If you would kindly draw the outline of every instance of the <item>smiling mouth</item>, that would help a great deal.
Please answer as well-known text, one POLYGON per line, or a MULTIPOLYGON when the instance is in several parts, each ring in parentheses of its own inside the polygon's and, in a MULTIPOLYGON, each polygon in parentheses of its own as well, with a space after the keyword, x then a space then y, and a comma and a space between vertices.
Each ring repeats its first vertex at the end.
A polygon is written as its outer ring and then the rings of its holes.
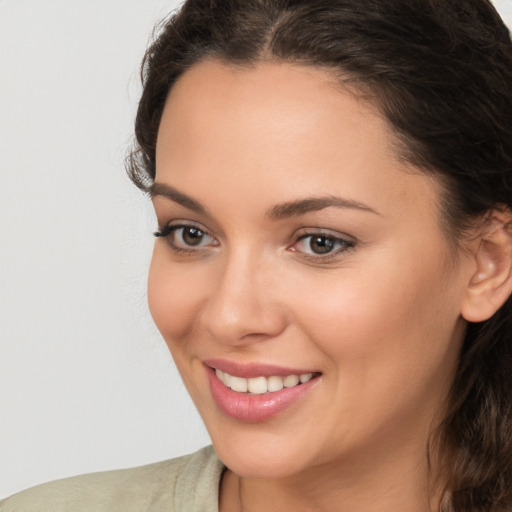
POLYGON ((315 373, 294 374, 283 377, 277 376, 245 378, 231 375, 216 368, 215 373, 218 379, 228 388, 238 393, 242 393, 256 395, 268 394, 280 391, 284 388, 292 388, 306 383, 320 375, 320 373, 314 372, 315 373))
POLYGON ((252 363, 240 363, 219 359, 206 359, 204 363, 212 397, 219 408, 225 415, 238 421, 253 423, 265 421, 282 413, 316 389, 321 379, 322 373, 298 368, 287 368, 275 365, 252 363))

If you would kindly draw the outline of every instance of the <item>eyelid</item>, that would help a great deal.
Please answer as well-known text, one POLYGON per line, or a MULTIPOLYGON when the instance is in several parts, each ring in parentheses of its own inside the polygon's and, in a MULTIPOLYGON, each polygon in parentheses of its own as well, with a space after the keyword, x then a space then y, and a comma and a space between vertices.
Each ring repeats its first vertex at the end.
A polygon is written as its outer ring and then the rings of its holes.
POLYGON ((168 222, 162 225, 158 224, 158 229, 152 234, 156 237, 166 236, 168 233, 180 228, 194 227, 215 238, 211 233, 210 230, 200 223, 195 221, 182 219, 177 219, 168 222))
POLYGON ((309 227, 301 228, 295 232, 296 240, 309 236, 318 235, 322 235, 346 241, 346 242, 356 244, 356 239, 352 236, 347 234, 339 231, 327 228, 309 227))
POLYGON ((333 230, 322 228, 303 228, 296 233, 294 241, 288 248, 289 251, 297 253, 301 255, 301 257, 315 262, 322 262, 326 263, 340 257, 347 252, 354 250, 357 243, 356 239, 353 237, 333 230), (320 254, 310 253, 298 250, 294 247, 302 241, 313 236, 322 236, 333 239, 337 242, 339 246, 331 252, 320 254))
POLYGON ((152 234, 156 237, 165 239, 173 251, 184 253, 197 253, 205 250, 210 247, 219 245, 219 243, 215 236, 209 230, 199 223, 188 220, 174 220, 169 222, 163 226, 158 228, 159 229, 152 234), (193 245, 181 247, 174 243, 174 241, 170 239, 170 235, 181 229, 185 229, 188 228, 195 228, 202 232, 216 243, 213 244, 193 246, 193 245))

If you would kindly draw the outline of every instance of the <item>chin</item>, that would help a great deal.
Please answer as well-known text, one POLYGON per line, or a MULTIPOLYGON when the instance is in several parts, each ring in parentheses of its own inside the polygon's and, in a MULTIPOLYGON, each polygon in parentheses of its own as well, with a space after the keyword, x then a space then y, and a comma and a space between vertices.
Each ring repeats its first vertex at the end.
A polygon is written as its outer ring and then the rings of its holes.
MULTIPOLYGON (((281 436, 272 433, 270 428, 266 431, 259 425, 260 432, 251 433, 246 431, 242 433, 237 432, 233 429, 226 428, 224 432, 230 435, 216 435, 212 432, 213 445, 219 457, 228 468, 241 477, 265 479, 277 479, 289 477, 300 472, 308 466, 307 455, 304 450, 304 443, 298 443, 290 434, 286 435, 287 439, 283 440, 281 436)), ((242 430, 251 430, 250 426, 242 430)))
POLYGON ((228 468, 240 477, 260 479, 282 479, 293 475, 299 472, 299 465, 293 456, 283 457, 278 457, 274 454, 270 454, 258 449, 252 451, 238 450, 234 447, 228 447, 227 451, 218 451, 219 457, 228 468))

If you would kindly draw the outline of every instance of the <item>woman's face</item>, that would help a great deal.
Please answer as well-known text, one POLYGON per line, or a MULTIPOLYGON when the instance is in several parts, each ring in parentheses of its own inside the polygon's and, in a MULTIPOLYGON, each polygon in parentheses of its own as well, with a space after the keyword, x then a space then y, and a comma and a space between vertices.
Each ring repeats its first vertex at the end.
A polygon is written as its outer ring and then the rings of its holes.
POLYGON ((149 278, 150 309, 210 434, 218 454, 231 469, 244 476, 277 477, 298 474, 307 469, 349 464, 353 475, 362 464, 388 460, 416 460, 424 456, 428 430, 452 381, 464 328, 460 308, 470 273, 470 261, 454 253, 439 221, 440 188, 436 182, 397 158, 396 142, 383 118, 368 103, 340 90, 323 70, 267 62, 251 69, 230 67, 216 62, 202 62, 185 73, 170 92, 158 134, 156 183, 151 193, 162 237, 157 238, 149 278))

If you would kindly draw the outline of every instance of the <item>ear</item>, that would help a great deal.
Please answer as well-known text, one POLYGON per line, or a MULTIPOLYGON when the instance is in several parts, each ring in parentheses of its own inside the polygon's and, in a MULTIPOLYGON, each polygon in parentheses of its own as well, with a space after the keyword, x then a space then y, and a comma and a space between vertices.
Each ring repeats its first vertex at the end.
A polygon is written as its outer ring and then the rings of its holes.
POLYGON ((471 322, 479 322, 489 319, 505 302, 512 293, 512 211, 507 210, 492 210, 485 218, 475 244, 475 249, 472 256, 476 265, 476 270, 472 276, 468 285, 461 312, 464 319, 471 322))

